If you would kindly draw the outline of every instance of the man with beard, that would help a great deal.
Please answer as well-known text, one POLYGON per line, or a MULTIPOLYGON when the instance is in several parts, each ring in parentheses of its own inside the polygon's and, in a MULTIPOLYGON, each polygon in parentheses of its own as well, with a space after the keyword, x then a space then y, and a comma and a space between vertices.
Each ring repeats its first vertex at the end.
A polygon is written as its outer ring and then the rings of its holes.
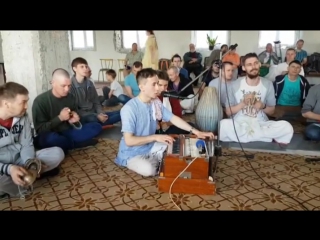
POLYGON ((228 45, 224 44, 223 44, 220 49, 216 49, 212 51, 209 57, 209 58, 206 63, 207 64, 207 68, 211 67, 210 64, 215 60, 220 60, 220 53, 222 53, 222 57, 228 50, 228 45))
POLYGON ((281 144, 289 144, 293 135, 293 128, 289 122, 285 121, 270 121, 266 115, 271 115, 275 112, 276 101, 274 89, 272 82, 259 76, 261 64, 256 53, 249 53, 243 57, 243 64, 242 68, 246 72, 246 76, 238 79, 232 83, 227 92, 226 109, 226 114, 234 119, 223 119, 221 122, 220 140, 226 142, 238 142, 245 143, 257 141, 268 142, 274 141, 281 144))

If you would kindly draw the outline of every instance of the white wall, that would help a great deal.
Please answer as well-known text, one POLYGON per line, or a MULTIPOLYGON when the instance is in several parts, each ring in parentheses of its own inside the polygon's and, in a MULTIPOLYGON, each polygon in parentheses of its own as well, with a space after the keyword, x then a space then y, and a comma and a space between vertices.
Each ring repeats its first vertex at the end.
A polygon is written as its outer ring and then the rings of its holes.
MULTIPOLYGON (((83 57, 88 61, 93 73, 93 79, 97 79, 99 69, 101 68, 99 59, 101 58, 124 59, 125 54, 118 53, 114 50, 113 37, 113 31, 95 31, 96 37, 96 51, 71 51, 71 59, 78 57, 83 57)), ((188 51, 188 46, 191 41, 191 31, 155 31, 158 42, 160 54, 160 58, 170 58, 173 54, 177 53, 181 55, 188 51)), ((258 50, 259 31, 231 31, 231 44, 238 44, 237 52, 241 55, 254 51, 257 52, 262 50, 258 50)), ((304 49, 305 49, 310 53, 320 51, 320 31, 303 31, 302 37, 305 41, 304 49)), ((117 62, 116 60, 113 67, 116 71, 118 69, 117 62)), ((208 50, 204 55, 204 57, 210 55, 208 50)))

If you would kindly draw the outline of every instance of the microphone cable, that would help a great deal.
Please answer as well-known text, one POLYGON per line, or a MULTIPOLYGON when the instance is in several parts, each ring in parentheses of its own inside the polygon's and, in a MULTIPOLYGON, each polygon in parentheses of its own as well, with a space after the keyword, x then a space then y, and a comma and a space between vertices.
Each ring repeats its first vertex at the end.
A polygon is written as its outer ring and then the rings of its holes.
MULTIPOLYGON (((228 106, 230 110, 232 122, 236 137, 238 141, 240 148, 249 164, 252 170, 253 170, 257 177, 259 177, 263 183, 264 183, 270 188, 288 197, 300 205, 305 211, 309 211, 309 209, 301 202, 294 197, 289 194, 289 193, 282 190, 271 185, 267 182, 258 174, 256 170, 252 165, 250 159, 252 160, 252 158, 250 158, 244 149, 241 142, 240 142, 236 129, 234 118, 231 107, 232 107, 229 100, 229 96, 228 85, 226 81, 225 80, 226 92, 228 102, 228 106)), ((226 71, 224 67, 224 75, 226 75, 226 71)), ((221 91, 221 81, 219 91, 221 91)), ((222 79, 219 80, 222 81, 222 79)))

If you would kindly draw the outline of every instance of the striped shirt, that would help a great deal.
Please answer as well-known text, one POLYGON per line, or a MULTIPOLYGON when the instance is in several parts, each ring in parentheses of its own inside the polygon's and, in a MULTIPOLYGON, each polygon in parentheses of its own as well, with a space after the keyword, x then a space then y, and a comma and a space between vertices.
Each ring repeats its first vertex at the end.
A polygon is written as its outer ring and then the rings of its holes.
POLYGON ((304 58, 307 58, 307 52, 304 50, 299 50, 301 51, 296 50, 296 55, 295 60, 297 60, 301 62, 302 62, 304 58))

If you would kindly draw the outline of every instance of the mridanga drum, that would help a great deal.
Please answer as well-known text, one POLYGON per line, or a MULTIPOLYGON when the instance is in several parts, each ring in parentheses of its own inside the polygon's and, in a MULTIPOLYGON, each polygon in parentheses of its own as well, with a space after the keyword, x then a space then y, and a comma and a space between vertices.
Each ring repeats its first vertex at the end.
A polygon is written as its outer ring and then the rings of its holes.
POLYGON ((218 131, 218 122, 222 120, 223 116, 223 112, 218 96, 218 92, 215 87, 206 87, 203 92, 197 106, 195 113, 195 118, 197 127, 202 131, 208 132, 212 132, 217 133, 218 131))

